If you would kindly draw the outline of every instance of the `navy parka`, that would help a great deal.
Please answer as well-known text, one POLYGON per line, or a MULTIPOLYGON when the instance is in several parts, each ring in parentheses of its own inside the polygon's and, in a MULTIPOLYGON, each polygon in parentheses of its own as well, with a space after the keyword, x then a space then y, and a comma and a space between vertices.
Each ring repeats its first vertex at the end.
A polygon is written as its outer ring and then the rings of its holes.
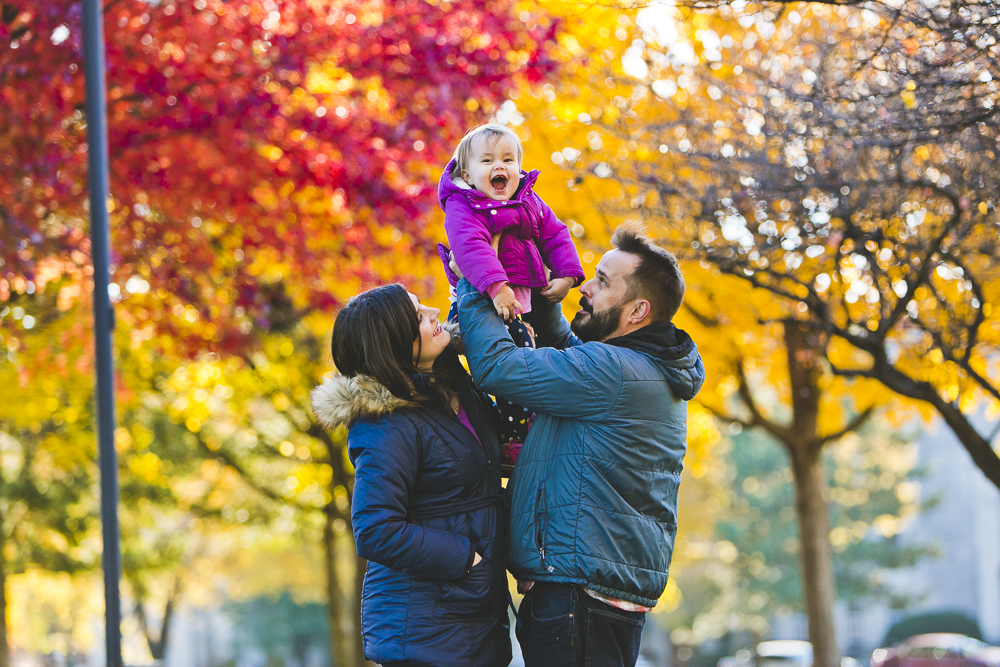
POLYGON ((370 377, 333 375, 312 393, 314 411, 325 426, 348 425, 348 449, 355 471, 352 524, 359 555, 369 560, 362 595, 362 631, 366 658, 379 663, 405 661, 422 665, 505 666, 511 661, 505 564, 508 506, 500 480, 499 445, 490 399, 476 391, 467 375, 458 392, 464 408, 479 437, 479 441, 458 419, 442 410, 401 400, 370 377), (469 570, 476 551, 484 558, 469 570))

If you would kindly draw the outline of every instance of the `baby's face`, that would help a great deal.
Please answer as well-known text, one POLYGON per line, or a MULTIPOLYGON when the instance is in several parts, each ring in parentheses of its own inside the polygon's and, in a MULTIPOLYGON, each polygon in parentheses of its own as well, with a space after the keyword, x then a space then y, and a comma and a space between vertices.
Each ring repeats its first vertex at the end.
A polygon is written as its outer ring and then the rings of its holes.
POLYGON ((520 178, 520 165, 517 159, 517 147, 513 139, 504 135, 494 140, 481 135, 473 139, 471 160, 463 174, 463 178, 479 191, 496 201, 507 201, 516 193, 520 178))

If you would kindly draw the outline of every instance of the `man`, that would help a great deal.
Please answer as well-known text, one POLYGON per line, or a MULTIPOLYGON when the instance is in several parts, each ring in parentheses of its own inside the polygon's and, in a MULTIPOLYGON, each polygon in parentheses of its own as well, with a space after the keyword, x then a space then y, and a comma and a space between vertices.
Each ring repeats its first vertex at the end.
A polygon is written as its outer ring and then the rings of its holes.
POLYGON ((512 505, 507 565, 526 595, 520 607, 517 634, 527 667, 635 665, 645 613, 654 606, 666 586, 676 529, 677 494, 686 446, 686 402, 696 394, 704 379, 703 363, 691 338, 670 323, 683 298, 684 284, 674 256, 651 242, 638 227, 622 225, 612 237, 613 248, 598 263, 595 277, 581 285, 581 308, 570 328, 557 310, 538 332, 552 334, 565 349, 515 347, 489 300, 463 279, 458 286, 459 321, 473 379, 486 391, 537 412, 509 483, 512 505))

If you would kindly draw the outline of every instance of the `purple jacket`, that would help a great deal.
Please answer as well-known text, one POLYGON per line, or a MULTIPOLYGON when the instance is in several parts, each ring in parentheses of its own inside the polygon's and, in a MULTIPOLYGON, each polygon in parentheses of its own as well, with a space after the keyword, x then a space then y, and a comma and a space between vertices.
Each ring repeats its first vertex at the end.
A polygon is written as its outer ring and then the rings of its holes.
POLYGON ((568 229, 532 189, 539 171, 521 172, 521 184, 516 194, 509 201, 494 201, 474 188, 457 184, 450 178, 453 161, 448 164, 440 180, 438 193, 441 206, 445 213, 445 228, 456 262, 464 275, 478 291, 485 294, 488 287, 499 281, 532 288, 547 285, 545 266, 550 269, 552 278, 561 277, 575 279, 578 285, 584 277, 582 267, 568 229), (502 232, 498 256, 491 247, 491 237, 502 232))

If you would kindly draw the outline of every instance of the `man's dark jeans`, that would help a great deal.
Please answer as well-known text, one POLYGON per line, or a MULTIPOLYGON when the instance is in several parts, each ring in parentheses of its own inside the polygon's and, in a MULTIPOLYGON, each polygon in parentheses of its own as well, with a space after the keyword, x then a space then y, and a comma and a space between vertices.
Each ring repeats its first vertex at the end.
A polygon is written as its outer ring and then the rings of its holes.
POLYGON ((639 654, 641 632, 645 618, 645 613, 623 611, 591 597, 577 585, 537 582, 524 598, 518 611, 516 633, 527 667, 634 667, 639 654))

